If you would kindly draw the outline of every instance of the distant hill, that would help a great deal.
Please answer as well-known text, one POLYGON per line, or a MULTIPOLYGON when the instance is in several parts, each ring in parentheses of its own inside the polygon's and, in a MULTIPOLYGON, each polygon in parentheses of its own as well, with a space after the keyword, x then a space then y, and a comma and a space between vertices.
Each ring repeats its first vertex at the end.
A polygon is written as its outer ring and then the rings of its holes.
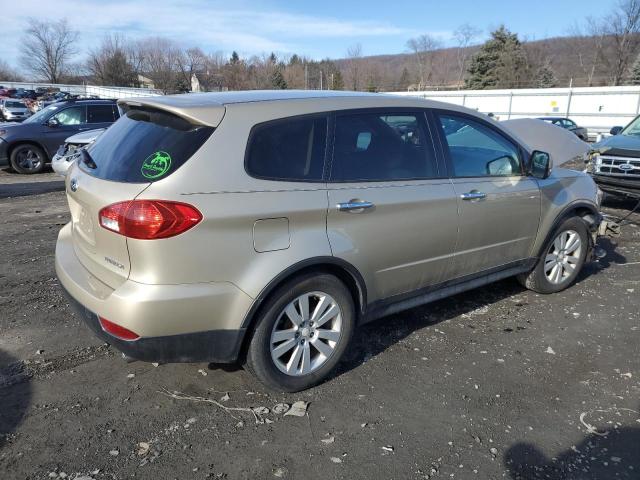
MULTIPOLYGON (((539 68, 546 64, 554 71, 558 86, 601 86, 610 84, 610 65, 613 59, 612 39, 608 37, 558 37, 541 40, 523 42, 529 66, 530 75, 528 80, 518 85, 511 85, 510 88, 523 88, 536 87, 536 73, 539 68)), ((345 79, 345 88, 353 88, 353 64, 357 64, 358 89, 375 88, 380 91, 406 90, 417 87, 418 77, 415 56, 409 53, 369 56, 358 59, 342 59, 334 60, 345 79)), ((465 49, 447 48, 433 51, 429 56, 430 68, 427 89, 457 89, 463 87, 461 79, 461 70, 465 70, 472 55, 478 51, 480 44, 465 49), (463 62, 465 67, 461 69, 463 62)))

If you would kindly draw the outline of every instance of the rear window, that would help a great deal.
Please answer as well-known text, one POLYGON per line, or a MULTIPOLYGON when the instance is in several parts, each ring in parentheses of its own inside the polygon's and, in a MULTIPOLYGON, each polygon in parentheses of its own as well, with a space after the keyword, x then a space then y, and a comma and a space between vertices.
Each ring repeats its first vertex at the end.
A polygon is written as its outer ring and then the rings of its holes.
POLYGON ((327 120, 325 116, 295 117, 259 124, 254 127, 250 136, 245 165, 247 172, 254 177, 274 180, 297 181, 321 181, 323 177, 324 161, 327 133, 327 120))
POLYGON ((80 162, 80 167, 86 172, 95 177, 107 180, 132 183, 144 183, 158 181, 170 175, 183 165, 204 143, 213 132, 214 128, 193 124, 182 118, 167 112, 152 109, 130 108, 89 147, 80 162))

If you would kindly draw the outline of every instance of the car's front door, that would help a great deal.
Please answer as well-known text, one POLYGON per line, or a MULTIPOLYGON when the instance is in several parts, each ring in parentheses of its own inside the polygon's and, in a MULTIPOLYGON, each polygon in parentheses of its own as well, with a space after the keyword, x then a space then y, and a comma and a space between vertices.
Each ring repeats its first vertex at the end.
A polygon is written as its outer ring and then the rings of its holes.
POLYGON ((474 117, 454 112, 441 110, 436 112, 436 124, 442 139, 443 150, 449 164, 449 168, 458 203, 460 222, 455 254, 448 276, 454 278, 505 266, 529 258, 538 227, 540 214, 540 191, 536 180, 524 174, 523 150, 511 139, 489 123, 474 117))
POLYGON ((366 280, 369 302, 412 291, 441 281, 454 249, 458 221, 457 206, 453 188, 442 166, 438 165, 432 138, 422 111, 375 110, 336 114, 331 169, 328 186, 329 206, 327 221, 327 232, 333 255, 345 260, 357 268, 366 280))
POLYGON ((61 110, 49 118, 43 127, 44 139, 45 146, 50 159, 55 153, 59 146, 63 144, 67 138, 86 128, 86 106, 82 105, 75 105, 61 110))

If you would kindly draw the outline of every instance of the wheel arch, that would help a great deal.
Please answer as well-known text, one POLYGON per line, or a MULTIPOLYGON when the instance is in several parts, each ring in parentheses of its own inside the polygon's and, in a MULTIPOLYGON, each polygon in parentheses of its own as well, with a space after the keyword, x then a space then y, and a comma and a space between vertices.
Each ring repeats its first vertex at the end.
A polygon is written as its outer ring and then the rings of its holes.
POLYGON ((536 256, 540 257, 559 225, 567 219, 576 216, 582 218, 590 231, 597 227, 600 222, 601 216, 596 205, 586 201, 578 201, 568 205, 558 214, 545 236, 544 241, 539 247, 536 256))
POLYGON ((49 154, 47 150, 44 145, 37 141, 29 139, 30 140, 16 140, 10 143, 7 148, 7 157, 10 161, 13 151, 18 147, 22 145, 32 145, 42 150, 45 156, 45 163, 50 163, 51 159, 49 154))
POLYGON ((339 278, 348 288, 356 307, 358 325, 364 317, 367 301, 366 285, 362 276, 354 266, 343 260, 333 257, 316 257, 293 264, 278 275, 264 288, 256 298, 242 322, 241 328, 248 332, 245 336, 241 350, 241 355, 246 354, 246 348, 251 337, 251 333, 259 320, 261 310, 267 300, 277 288, 293 278, 310 273, 326 272, 339 278))

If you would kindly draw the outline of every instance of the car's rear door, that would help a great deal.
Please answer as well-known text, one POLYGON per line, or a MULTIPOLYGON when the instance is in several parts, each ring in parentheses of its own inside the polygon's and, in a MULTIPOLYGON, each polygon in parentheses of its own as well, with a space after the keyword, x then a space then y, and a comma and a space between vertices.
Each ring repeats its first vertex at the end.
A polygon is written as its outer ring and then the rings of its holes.
POLYGON ((446 110, 435 110, 434 128, 439 134, 457 198, 460 220, 455 256, 448 276, 455 278, 509 265, 528 258, 537 232, 540 214, 540 191, 536 180, 524 174, 524 152, 517 143, 489 122, 474 116, 446 110))
POLYGON ((454 190, 442 167, 438 163, 431 134, 427 125, 424 110, 379 110, 335 113, 334 122, 333 151, 328 187, 329 207, 327 219, 327 232, 333 255, 351 263, 365 277, 369 302, 417 290, 441 281, 454 250, 458 220, 457 207, 454 190))
POLYGON ((85 129, 93 129, 108 128, 116 119, 113 104, 94 104, 96 105, 89 104, 87 107, 87 125, 82 128, 85 129))

